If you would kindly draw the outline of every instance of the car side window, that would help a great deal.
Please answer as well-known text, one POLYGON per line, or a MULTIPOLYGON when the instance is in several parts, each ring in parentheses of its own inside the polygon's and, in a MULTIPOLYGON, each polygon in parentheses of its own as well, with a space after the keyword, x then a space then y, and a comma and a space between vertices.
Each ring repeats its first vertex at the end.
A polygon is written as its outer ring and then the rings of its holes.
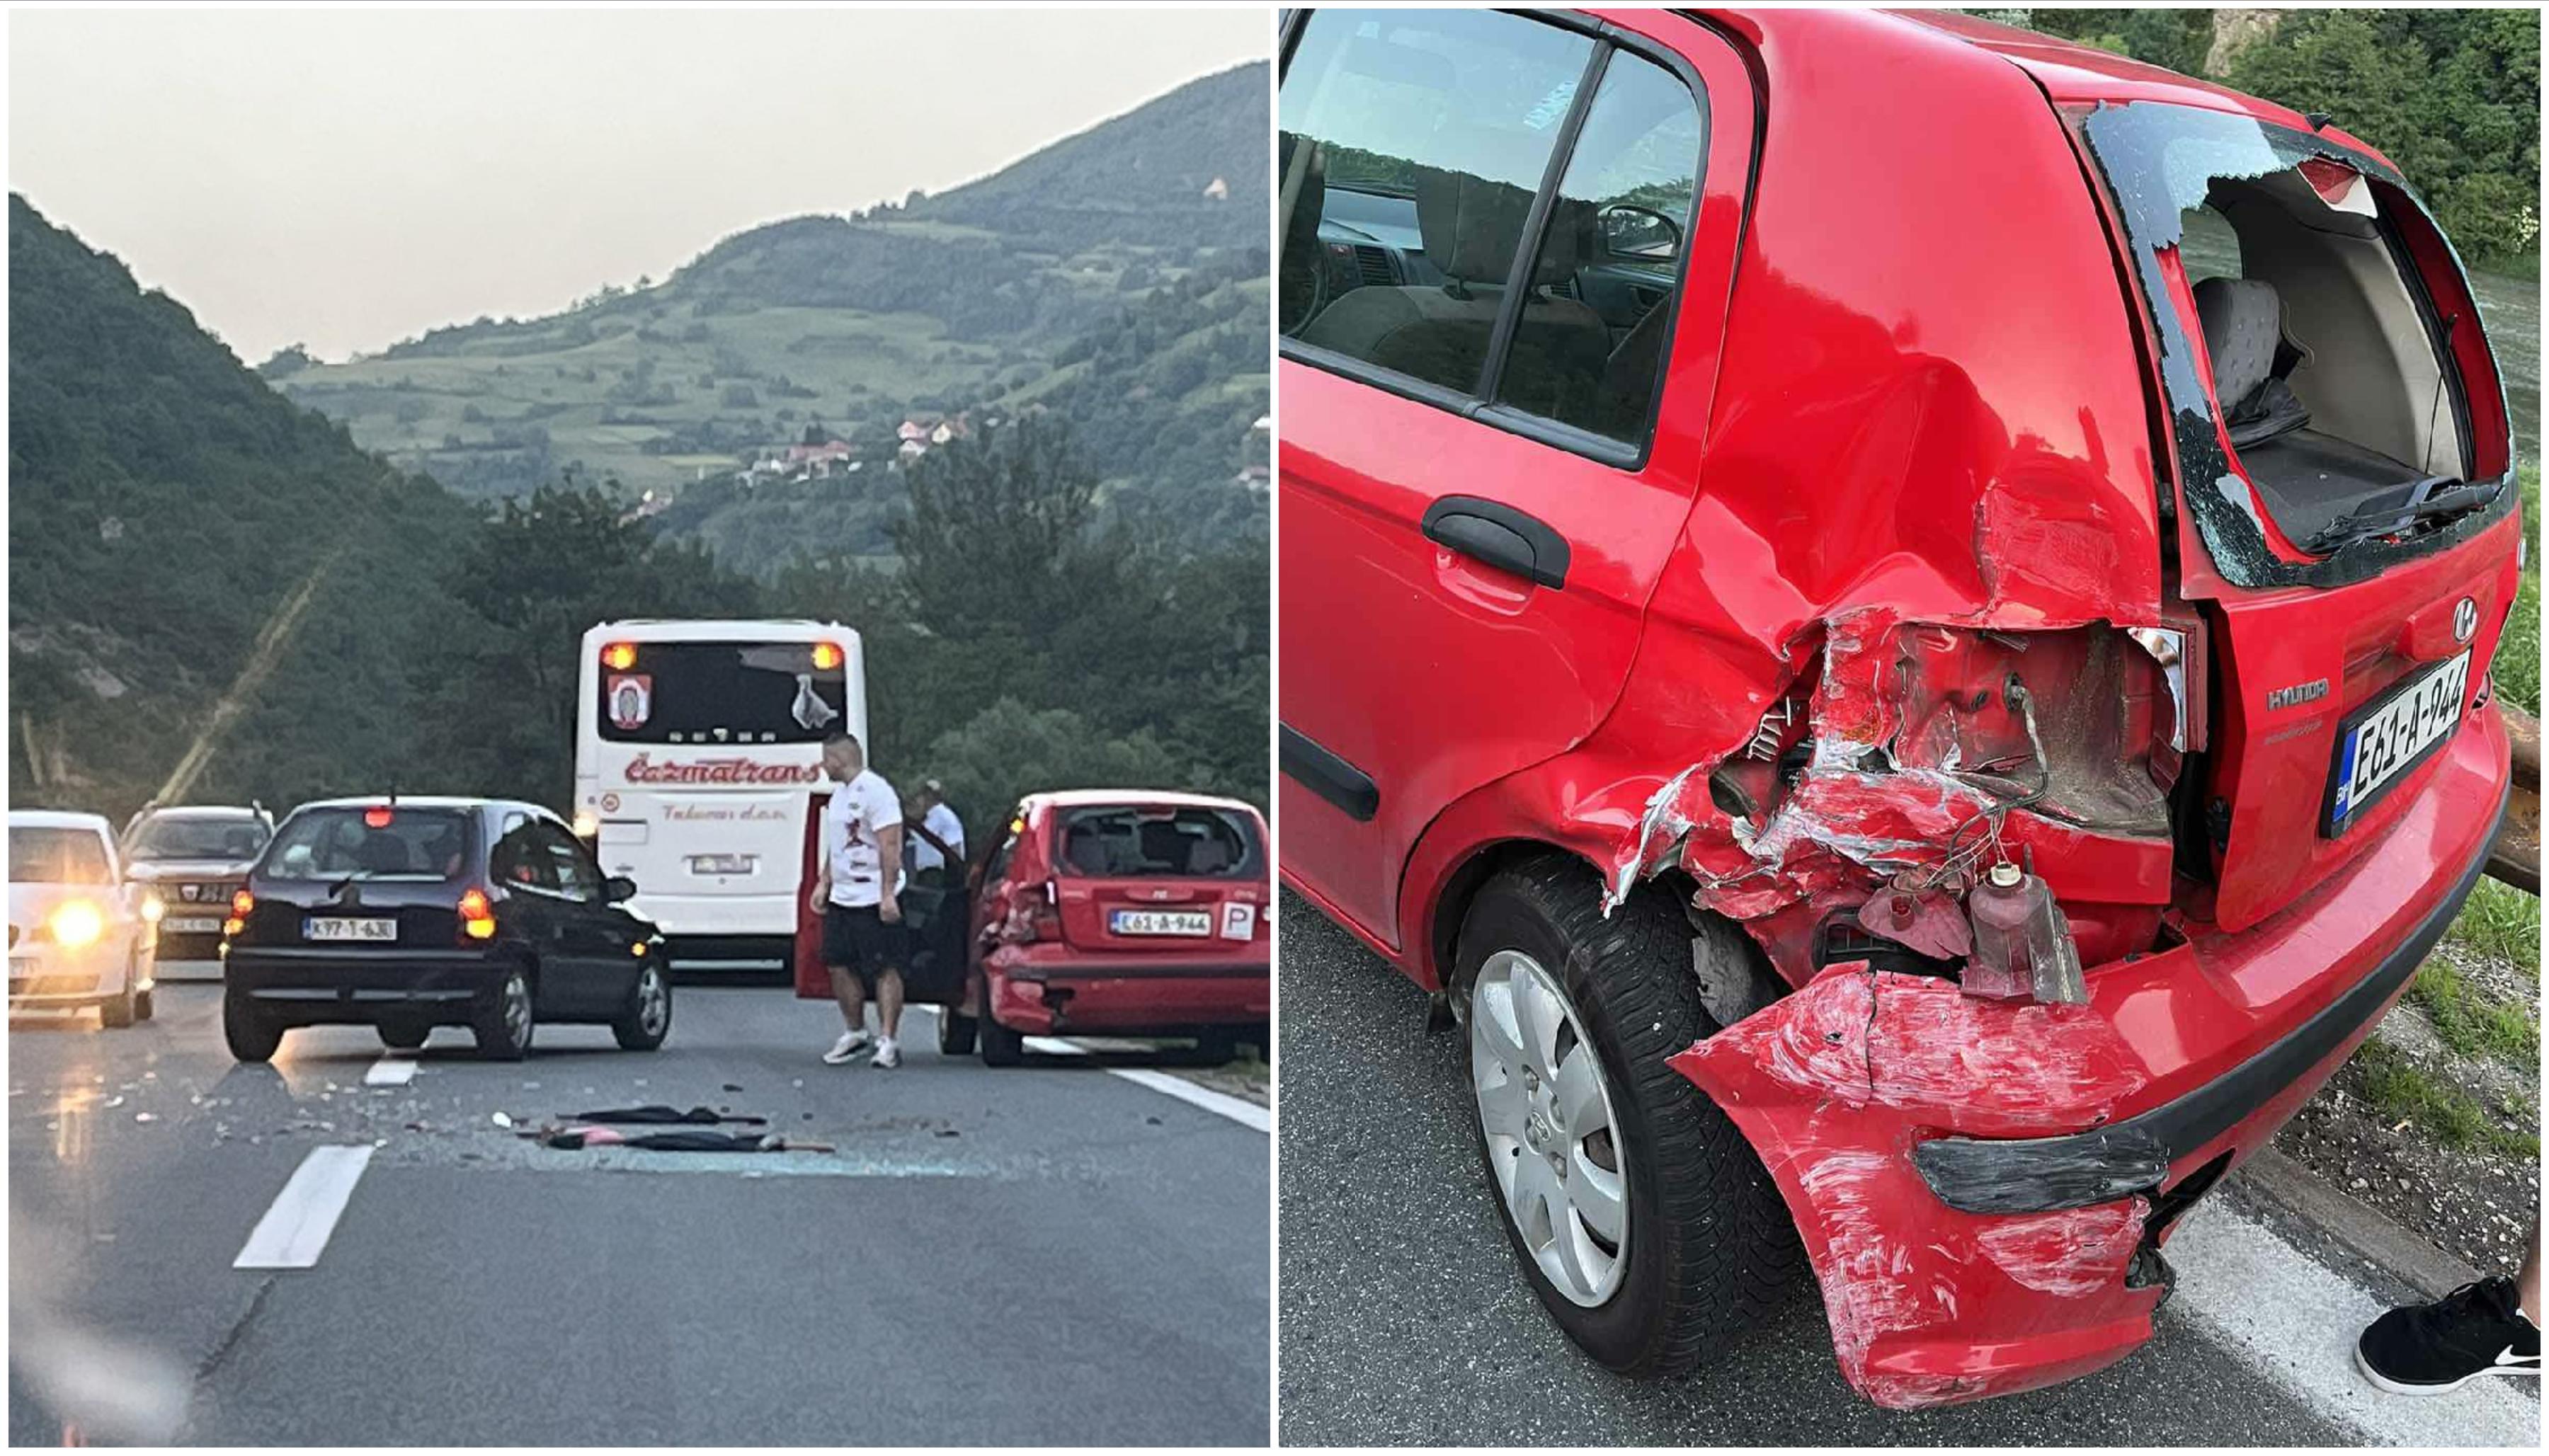
POLYGON ((562 888, 557 876, 554 857, 547 852, 538 834, 536 822, 524 817, 509 821, 509 827, 490 852, 490 876, 504 886, 555 892, 562 888))
POLYGON ((562 827, 543 821, 532 821, 540 852, 548 859, 559 891, 579 900, 598 901, 603 897, 604 881, 599 869, 581 843, 562 827))
POLYGON ((1499 384, 1499 404, 1627 444, 1643 442, 1662 376, 1699 169, 1705 153, 1704 119, 1692 90, 1680 78, 1642 56, 1623 50, 1611 54, 1577 137, 1544 230, 1533 276, 1539 288, 1523 306, 1499 384))
MULTIPOLYGON (((1281 83, 1278 186, 1287 205, 1279 295, 1285 335, 1450 391, 1476 392, 1530 218, 1595 45, 1588 36, 1494 11, 1317 11, 1307 17, 1281 83)), ((1525 285, 1537 291, 1559 280, 1535 275, 1525 285)))

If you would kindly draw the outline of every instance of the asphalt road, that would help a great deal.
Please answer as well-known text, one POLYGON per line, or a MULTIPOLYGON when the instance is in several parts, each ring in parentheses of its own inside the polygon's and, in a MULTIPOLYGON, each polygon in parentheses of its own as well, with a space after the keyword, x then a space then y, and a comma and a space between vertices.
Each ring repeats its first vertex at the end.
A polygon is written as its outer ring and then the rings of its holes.
POLYGON ((1288 892, 1280 912, 1279 1438, 1284 1444, 2184 1445, 2538 1442, 2538 1403, 2486 1384, 2450 1398, 2375 1403, 2343 1361, 2352 1333, 2378 1305, 2231 1214, 2200 1209, 2170 1245, 2182 1278, 2153 1342, 2108 1371, 2044 1391, 1932 1411, 1893 1413, 1863 1402, 1841 1379, 1819 1298, 1807 1280, 1766 1325, 1678 1380, 1636 1383, 1604 1372, 1563 1339, 1516 1271, 1478 1163, 1462 1038, 1424 1032, 1425 998, 1416 988, 1288 892), (2243 1318, 2248 1305, 2273 1305, 2280 1323, 2243 1318))
POLYGON ((546 1028, 524 1063, 477 1062, 464 1032, 438 1031, 406 1084, 365 1085, 385 1051, 367 1029, 296 1031, 272 1068, 235 1065, 220 1043, 216 987, 165 985, 154 1022, 124 1033, 33 1016, 12 1021, 9 1046, 12 1444, 149 1435, 210 1444, 1264 1444, 1269 1428, 1268 1135, 1116 1074, 1142 1058, 1052 1055, 1002 1072, 937 1056, 928 1017, 912 1017, 901 1070, 820 1065, 838 1017, 782 989, 680 988, 670 1043, 656 1054, 618 1052, 605 1029, 546 1028), (540 1149, 496 1125, 648 1102, 764 1115, 773 1131, 836 1145, 827 1153, 693 1154, 540 1149), (372 1151, 312 1268, 233 1268, 303 1161, 322 1146, 372 1151))

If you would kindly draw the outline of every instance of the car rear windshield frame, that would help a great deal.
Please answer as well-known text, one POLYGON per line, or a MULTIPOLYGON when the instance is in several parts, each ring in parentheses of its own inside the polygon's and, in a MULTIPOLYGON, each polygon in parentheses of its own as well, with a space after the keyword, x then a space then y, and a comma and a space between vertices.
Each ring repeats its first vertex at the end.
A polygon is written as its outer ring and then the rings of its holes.
POLYGON ((406 867, 389 867, 385 859, 364 863, 349 846, 324 864, 297 870, 285 863, 312 836, 350 821, 359 825, 381 806, 346 806, 315 807, 295 812, 278 830, 256 866, 256 878, 287 883, 330 883, 345 879, 391 883, 448 883, 467 875, 477 856, 478 817, 469 809, 444 807, 417 808, 393 807, 391 824, 385 829, 364 826, 365 838, 386 834, 398 840, 406 867), (444 858, 442 864, 429 864, 425 856, 428 850, 444 858), (410 834, 411 827, 423 828, 424 834, 410 834))
POLYGON ((1253 820, 1240 810, 1211 805, 1145 804, 1132 802, 1121 804, 1086 805, 1064 809, 1054 821, 1053 856, 1057 873, 1065 878, 1185 878, 1219 880, 1254 878, 1263 875, 1264 847, 1253 820), (1095 870, 1078 864, 1070 856, 1070 831, 1089 819, 1124 815, 1184 821, 1192 816, 1209 816, 1226 826, 1240 842, 1240 853, 1229 864, 1206 871, 1154 869, 1149 867, 1095 870))

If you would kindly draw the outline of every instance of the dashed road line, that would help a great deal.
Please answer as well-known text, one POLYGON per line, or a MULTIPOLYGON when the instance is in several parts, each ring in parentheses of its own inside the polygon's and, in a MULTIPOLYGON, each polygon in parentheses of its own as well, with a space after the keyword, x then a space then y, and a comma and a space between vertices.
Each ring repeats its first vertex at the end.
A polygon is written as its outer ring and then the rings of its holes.
POLYGON ((330 1145, 314 1148, 297 1168, 234 1260, 234 1269, 299 1269, 315 1266, 375 1149, 369 1145, 330 1145))
POLYGON ((383 1057, 367 1069, 364 1078, 365 1085, 406 1085, 412 1081, 418 1070, 418 1062, 408 1058, 383 1057))
POLYGON ((2360 1431, 2369 1443, 2430 1448, 2487 1445, 2537 1447, 2541 1438, 2540 1401, 2504 1380, 2481 1380, 2448 1395, 2407 1399, 2374 1390, 2354 1369, 2356 1334, 2384 1309, 2371 1296, 2289 1245, 2261 1224, 2217 1202, 2197 1207, 2166 1244, 2166 1254, 2179 1273, 2170 1313, 2184 1312, 2258 1370, 2329 1418, 2360 1431))

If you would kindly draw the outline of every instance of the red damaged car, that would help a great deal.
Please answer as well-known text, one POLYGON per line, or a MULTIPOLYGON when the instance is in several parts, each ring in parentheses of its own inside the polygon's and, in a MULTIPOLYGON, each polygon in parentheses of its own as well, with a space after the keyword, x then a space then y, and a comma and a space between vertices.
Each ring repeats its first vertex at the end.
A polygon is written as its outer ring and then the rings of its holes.
POLYGON ((963 1005, 941 1012, 941 1050, 961 1054, 978 1045, 985 1063, 999 1067, 1020 1061, 1024 1037, 1078 1035, 1197 1039, 1206 1054, 1227 1060, 1243 1041, 1269 1049, 1271 933, 1267 915, 1271 877, 1265 821, 1255 808, 1239 800, 1153 790, 1073 790, 1029 795, 1018 804, 985 866, 971 907, 973 962, 963 1005))
POLYGON ((2505 397, 2468 282, 2445 236, 2390 161, 2332 124, 2130 61, 1946 13, 1319 12, 1286 16, 1279 111, 1283 871, 1297 891, 1427 989, 1465 1027, 1486 1171, 1528 1280, 1568 1334, 1612 1368, 1674 1371, 1747 1321, 1801 1251, 1820 1284, 1842 1372, 1880 1405, 1932 1406, 2040 1387, 2112 1364, 2148 1338, 2171 1277, 2162 1246, 2189 1206, 2270 1137, 2379 1021, 2469 892, 2506 799, 2507 747, 2487 673, 2515 596, 2520 532, 2505 397))

